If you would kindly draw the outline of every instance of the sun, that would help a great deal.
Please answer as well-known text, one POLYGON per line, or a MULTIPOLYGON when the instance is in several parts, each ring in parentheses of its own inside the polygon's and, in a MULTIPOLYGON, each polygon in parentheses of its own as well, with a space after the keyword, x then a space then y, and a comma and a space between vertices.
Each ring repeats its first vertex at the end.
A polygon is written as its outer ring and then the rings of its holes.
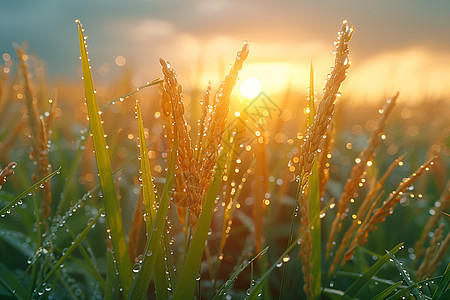
POLYGON ((259 95, 261 92, 261 83, 259 79, 255 77, 249 77, 242 81, 240 85, 240 94, 244 97, 248 99, 252 99, 259 95))

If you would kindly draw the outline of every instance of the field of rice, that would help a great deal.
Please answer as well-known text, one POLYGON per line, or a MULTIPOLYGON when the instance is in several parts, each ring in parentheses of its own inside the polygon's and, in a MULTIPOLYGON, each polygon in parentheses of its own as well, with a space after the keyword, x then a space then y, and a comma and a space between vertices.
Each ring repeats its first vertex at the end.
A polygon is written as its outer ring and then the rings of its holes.
POLYGON ((239 101, 237 82, 253 49, 250 41, 236 46, 235 58, 225 70, 220 85, 202 81, 203 91, 193 86, 183 89, 182 82, 190 80, 177 72, 178 64, 169 57, 149 57, 160 64, 160 74, 135 89, 128 74, 98 89, 89 58, 87 34, 80 21, 76 19, 77 36, 72 36, 79 44, 81 78, 72 85, 49 83, 41 59, 32 53, 33 46, 16 45, 14 53, 4 53, 1 60, 0 93, 0 299, 428 299, 450 299, 450 232, 450 144, 449 99, 424 99, 413 102, 402 96, 401 90, 375 102, 360 102, 340 90, 352 73, 351 55, 355 28, 348 20, 339 25, 336 41, 329 41, 334 61, 327 78, 316 78, 312 60, 304 94, 287 89, 275 97, 251 80, 239 88, 246 101, 239 101))

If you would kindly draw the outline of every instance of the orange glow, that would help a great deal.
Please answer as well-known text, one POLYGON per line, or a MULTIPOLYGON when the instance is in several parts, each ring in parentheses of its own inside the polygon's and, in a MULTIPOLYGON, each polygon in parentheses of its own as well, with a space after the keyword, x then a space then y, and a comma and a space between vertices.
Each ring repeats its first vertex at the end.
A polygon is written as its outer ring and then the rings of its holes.
POLYGON ((240 94, 244 97, 250 99, 252 99, 259 95, 261 92, 262 87, 259 79, 255 77, 251 77, 244 79, 239 86, 240 94))

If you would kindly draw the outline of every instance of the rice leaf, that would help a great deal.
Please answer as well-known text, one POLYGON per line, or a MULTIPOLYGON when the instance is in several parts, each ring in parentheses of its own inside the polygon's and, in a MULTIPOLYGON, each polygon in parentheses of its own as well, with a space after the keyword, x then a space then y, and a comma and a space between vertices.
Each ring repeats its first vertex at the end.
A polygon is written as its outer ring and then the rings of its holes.
POLYGON ((27 293, 25 289, 19 282, 14 273, 7 267, 2 263, 0 261, 0 284, 4 286, 9 292, 17 298, 20 299, 27 299, 27 293))
POLYGON ((374 297, 373 296, 372 300, 382 300, 384 299, 396 289, 402 282, 401 281, 396 283, 395 284, 390 286, 374 297))
POLYGON ((441 296, 437 299, 440 300, 450 299, 450 290, 446 290, 442 295, 441 293, 441 296))
POLYGON ((173 262, 172 255, 170 249, 170 245, 169 236, 167 232, 167 230, 164 234, 164 239, 165 245, 164 249, 167 260, 168 278, 170 279, 170 286, 171 291, 175 290, 176 286, 176 280, 175 267, 173 262))
POLYGON ((147 234, 150 235, 153 221, 155 217, 156 213, 155 205, 156 201, 154 186, 152 179, 151 169, 146 142, 145 139, 144 128, 139 104, 136 101, 136 113, 138 121, 139 140, 140 156, 141 167, 142 175, 141 179, 142 181, 142 186, 144 203, 146 211, 146 222, 147 234))
MULTIPOLYGON (((153 220, 155 220, 156 212, 156 199, 153 181, 152 180, 150 161, 148 155, 148 151, 146 143, 143 123, 140 106, 136 101, 136 113, 138 120, 139 142, 142 177, 142 186, 145 209, 146 209, 146 219, 147 237, 151 236, 153 224, 153 220)), ((154 270, 155 274, 154 279, 156 292, 159 299, 164 299, 168 298, 167 285, 168 287, 167 277, 165 273, 165 265, 163 257, 164 253, 163 248, 163 244, 160 243, 157 251, 155 251, 156 259, 156 265, 154 270)))
POLYGON ((64 254, 60 257, 51 270, 46 276, 46 279, 42 282, 48 282, 48 280, 60 267, 69 256, 78 246, 87 236, 89 232, 93 227, 104 211, 103 207, 98 212, 96 216, 90 221, 86 227, 77 237, 71 244, 70 246, 64 254))
MULTIPOLYGON (((76 179, 75 172, 78 170, 81 158, 85 148, 84 147, 86 143, 89 131, 87 129, 82 135, 83 139, 80 139, 80 144, 68 170, 67 174, 63 174, 63 177, 67 179, 63 189, 61 193, 61 198, 58 204, 57 209, 55 214, 56 216, 60 214, 66 206, 70 195, 72 195, 69 192, 76 179)), ((61 155, 62 156, 65 154, 61 153, 61 155)))
MULTIPOLYGON (((279 257, 273 264, 263 275, 257 282, 257 283, 250 288, 248 292, 248 297, 245 299, 257 299, 263 288, 268 278, 272 271, 276 268, 278 264, 282 262, 284 258, 288 255, 293 248, 300 243, 305 232, 303 230, 297 237, 279 257)), ((318 215, 316 215, 312 222, 316 222, 320 214, 324 213, 329 209, 330 203, 334 200, 331 200, 324 208, 318 215)))
POLYGON ((442 297, 448 286, 450 281, 450 263, 449 263, 444 273, 442 278, 439 283, 438 287, 435 291, 433 295, 432 300, 445 299, 442 297))
POLYGON ((99 109, 102 111, 106 110, 108 107, 119 102, 123 102, 126 99, 137 93, 143 89, 147 87, 158 85, 164 82, 164 80, 162 79, 157 78, 152 81, 148 82, 145 84, 141 86, 140 86, 133 91, 114 99, 109 101, 103 106, 99 109))
MULTIPOLYGON (((415 285, 407 286, 401 285, 398 287, 402 289, 399 290, 393 295, 385 299, 388 299, 386 300, 404 299, 404 295, 414 288, 419 286, 420 285, 429 285, 429 284, 438 280, 442 278, 442 276, 438 277, 437 277, 426 279, 414 284, 415 285)), ((431 297, 427 297, 426 295, 426 299, 431 299, 431 297)))
POLYGON ((179 280, 174 295, 174 299, 192 299, 194 295, 194 291, 196 286, 196 281, 201 263, 202 256, 212 217, 215 204, 215 200, 218 194, 221 183, 224 170, 224 166, 227 157, 227 153, 223 152, 218 159, 214 179, 209 188, 206 197, 192 240, 191 240, 186 259, 184 263, 180 279, 179 280))
MULTIPOLYGON (((361 277, 354 281, 352 285, 345 291, 345 295, 352 298, 356 297, 359 293, 363 291, 364 287, 368 284, 372 277, 376 275, 377 273, 384 265, 389 259, 389 255, 387 254, 382 257, 365 273, 361 277)), ((400 248, 403 244, 403 241, 389 251, 394 254, 398 252, 400 248)))
POLYGON ((394 254, 386 250, 387 254, 389 255, 403 278, 405 283, 409 286, 416 286, 412 289, 411 293, 413 294, 414 298, 422 300, 424 298, 423 294, 419 291, 415 284, 411 279, 408 273, 403 267, 400 262, 394 255, 394 254))
POLYGON ((289 246, 283 253, 274 263, 262 276, 261 278, 257 280, 256 284, 252 286, 249 290, 247 294, 248 294, 247 300, 253 300, 258 298, 268 278, 271 273, 277 266, 277 264, 281 263, 284 257, 297 245, 297 241, 300 239, 303 234, 301 234, 296 240, 289 245, 289 246))
POLYGON ((250 265, 253 264, 254 260, 263 255, 268 251, 269 246, 265 248, 259 253, 249 261, 246 264, 242 263, 226 282, 222 285, 218 291, 211 300, 222 298, 220 297, 224 296, 228 289, 230 289, 232 285, 236 279, 241 273, 243 271, 250 265))
POLYGON ((403 296, 409 292, 414 288, 418 286, 417 285, 413 285, 404 288, 398 291, 393 295, 386 299, 389 300, 400 299, 404 299, 404 297, 403 296))
POLYGON ((109 154, 108 153, 104 132, 97 102, 88 58, 87 49, 82 29, 81 23, 77 20, 84 83, 85 94, 93 140, 97 165, 102 186, 108 224, 112 241, 113 249, 123 291, 127 297, 132 284, 132 268, 128 253, 127 245, 120 210, 113 180, 109 154))
POLYGON ((156 262, 154 270, 154 281, 156 293, 158 299, 169 299, 169 293, 168 289, 169 285, 167 276, 166 271, 166 266, 164 256, 165 254, 164 249, 164 245, 160 242, 156 256, 156 262))
MULTIPOLYGON (((321 225, 319 216, 320 212, 319 182, 318 171, 317 156, 315 157, 312 169, 312 173, 309 177, 308 182, 309 220, 316 220, 315 223, 311 222, 312 226, 311 233, 312 240, 311 259, 313 280, 312 287, 313 296, 317 296, 320 294, 321 284, 321 225)), ((311 61, 309 94, 309 104, 308 125, 311 125, 314 121, 315 110, 314 101, 314 89, 313 66, 311 61)))
POLYGON ((58 169, 43 178, 28 188, 13 200, 6 206, 2 209, 0 211, 0 215, 4 215, 7 214, 10 209, 16 205, 26 196, 31 193, 36 189, 44 182, 48 180, 52 177, 59 172, 60 168, 58 168, 58 169))
POLYGON ((111 251, 107 250, 107 274, 105 290, 105 295, 104 299, 119 299, 119 278, 116 272, 114 263, 114 259, 112 254, 111 251))
MULTIPOLYGON (((82 255, 86 263, 86 269, 91 276, 96 279, 99 284, 100 288, 104 294, 105 290, 105 282, 103 278, 100 274, 99 272, 81 243, 78 245, 78 249, 82 255)), ((75 240, 76 238, 75 234, 73 232, 70 228, 66 222, 66 226, 67 231, 69 231, 73 239, 75 240)), ((74 259, 73 256, 72 259, 74 259)))
POLYGON ((171 155, 169 162, 169 166, 164 187, 155 220, 151 231, 149 234, 147 241, 141 268, 134 281, 128 299, 144 299, 146 296, 148 288, 155 266, 157 258, 161 259, 160 255, 157 255, 160 248, 160 242, 163 236, 167 214, 169 203, 170 205, 170 194, 172 190, 174 181, 175 162, 176 150, 177 145, 175 141, 172 146, 171 155))

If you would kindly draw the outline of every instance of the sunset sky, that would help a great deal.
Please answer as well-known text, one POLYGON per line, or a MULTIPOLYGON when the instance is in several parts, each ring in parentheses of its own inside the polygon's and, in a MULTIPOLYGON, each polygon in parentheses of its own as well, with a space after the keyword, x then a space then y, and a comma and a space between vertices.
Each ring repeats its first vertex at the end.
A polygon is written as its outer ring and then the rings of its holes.
POLYGON ((255 77, 260 79, 263 91, 273 95, 290 85, 304 91, 308 83, 310 60, 314 62, 316 89, 321 90, 323 82, 333 63, 333 42, 343 19, 355 26, 355 33, 350 44, 352 64, 347 82, 343 85, 343 96, 347 95, 356 100, 378 100, 399 90, 403 99, 446 98, 450 95, 449 75, 450 71, 450 0, 424 1, 420 0, 376 1, 288 1, 148 1, 141 0, 121 1, 48 1, 11 1, 2 5, 0 24, 0 52, 14 54, 12 44, 27 41, 30 53, 36 54, 47 62, 47 71, 50 78, 80 79, 79 53, 75 19, 80 19, 86 30, 95 80, 105 82, 120 75, 126 67, 131 68, 133 75, 133 84, 137 85, 161 76, 158 61, 160 57, 170 61, 186 85, 192 84, 197 72, 201 70, 200 81, 205 87, 208 80, 218 83, 227 65, 231 62, 245 39, 250 43, 250 55, 240 78, 255 77))

